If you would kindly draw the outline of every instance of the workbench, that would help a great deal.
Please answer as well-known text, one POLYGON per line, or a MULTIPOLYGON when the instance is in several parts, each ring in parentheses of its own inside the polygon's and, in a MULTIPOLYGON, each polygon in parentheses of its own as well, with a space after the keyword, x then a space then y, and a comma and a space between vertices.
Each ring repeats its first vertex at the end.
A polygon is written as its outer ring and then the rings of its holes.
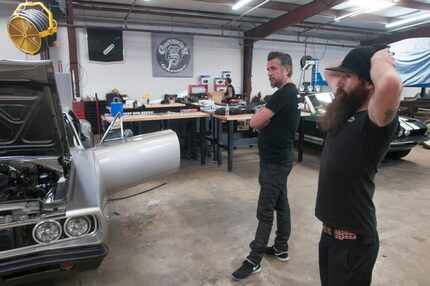
MULTIPOLYGON (((195 119, 200 120, 199 129, 199 136, 201 164, 204 165, 206 162, 207 146, 206 137, 206 119, 210 117, 210 115, 206 113, 202 112, 169 112, 165 113, 143 114, 123 115, 122 118, 124 123, 135 123, 151 121, 160 121, 161 124, 160 129, 168 129, 169 127, 168 122, 172 120, 195 119)), ((113 119, 111 116, 102 115, 103 122, 111 123, 113 119)), ((116 122, 114 127, 119 128, 119 121, 116 122)), ((197 126, 197 120, 196 123, 197 126)))
MULTIPOLYGON (((212 114, 213 122, 212 132, 212 136, 216 150, 215 151, 215 157, 218 165, 222 165, 222 157, 221 148, 225 147, 222 141, 222 124, 227 123, 227 146, 228 167, 228 171, 231 172, 233 168, 234 136, 234 122, 245 121, 249 121, 254 114, 250 113, 245 114, 233 115, 222 115, 212 114)), ((306 112, 301 112, 299 123, 298 132, 298 162, 302 162, 303 158, 303 154, 304 132, 303 127, 302 118, 311 114, 306 112)))
POLYGON ((186 107, 186 104, 180 103, 173 103, 169 104, 144 104, 145 109, 168 109, 181 108, 186 107))

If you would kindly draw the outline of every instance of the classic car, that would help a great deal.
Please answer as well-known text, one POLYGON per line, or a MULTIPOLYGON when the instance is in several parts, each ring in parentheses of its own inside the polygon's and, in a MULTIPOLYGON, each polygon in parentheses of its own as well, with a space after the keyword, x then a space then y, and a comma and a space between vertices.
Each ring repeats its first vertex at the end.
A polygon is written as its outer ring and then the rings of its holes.
POLYGON ((55 79, 53 65, 48 61, 29 62, 7 61, 0 61, 0 285, 14 284, 98 267, 108 252, 106 241, 108 230, 108 196, 118 191, 141 183, 151 176, 170 173, 178 169, 180 159, 178 138, 175 133, 169 130, 110 141, 105 144, 93 146, 87 132, 79 129, 86 127, 78 124, 70 111, 62 109, 55 79), (85 149, 82 139, 88 144, 85 149))
MULTIPOLYGON (((403 116, 399 116, 399 127, 396 136, 391 142, 387 157, 393 159, 399 159, 408 155, 413 147, 424 142, 429 139, 428 130, 425 124, 416 119, 403 116)), ((320 92, 302 95, 303 101, 301 105, 302 110, 309 113, 311 115, 303 117, 303 122, 304 140, 319 145, 323 145, 325 135, 319 126, 318 119, 325 111, 328 104, 332 102, 334 96, 329 92, 320 92)))

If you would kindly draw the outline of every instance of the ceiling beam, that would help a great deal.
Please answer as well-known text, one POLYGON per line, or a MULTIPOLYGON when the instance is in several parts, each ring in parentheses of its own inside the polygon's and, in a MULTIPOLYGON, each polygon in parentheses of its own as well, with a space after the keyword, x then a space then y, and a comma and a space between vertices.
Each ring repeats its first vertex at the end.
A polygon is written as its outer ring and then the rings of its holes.
MULTIPOLYGON (((138 14, 151 15, 171 17, 179 17, 190 18, 211 20, 226 21, 230 21, 235 19, 226 15, 222 16, 215 15, 215 16, 210 15, 194 14, 188 14, 181 12, 177 13, 170 11, 165 12, 160 10, 159 11, 150 9, 142 9, 134 7, 133 14, 138 14)), ((88 5, 74 4, 74 8, 77 9, 87 11, 100 11, 109 12, 124 13, 128 13, 129 9, 125 7, 115 7, 98 6, 88 5)), ((261 20, 249 20, 245 18, 236 21, 241 22, 256 24, 260 24, 266 22, 261 20)))
MULTIPOLYGON (((185 17, 190 17, 193 15, 205 17, 215 20, 225 17, 226 21, 231 20, 238 16, 237 14, 220 12, 184 9, 141 5, 135 5, 135 13, 140 13, 143 11, 147 11, 149 15, 155 11, 178 13, 184 13, 185 17)), ((79 0, 73 0, 74 6, 78 9, 93 9, 98 7, 122 8, 127 9, 129 5, 124 3, 97 1, 79 0)), ((384 33, 384 30, 374 30, 355 28, 337 24, 336 25, 330 24, 324 24, 324 28, 328 27, 340 29, 345 29, 345 31, 353 33, 352 30, 360 33, 364 32, 369 33, 384 33)), ((253 23, 257 22, 262 23, 270 21, 270 17, 253 16, 247 15, 236 21, 253 23)), ((378 22, 388 22, 387 19, 388 18, 370 15, 359 15, 355 17, 363 21, 378 22)), ((213 3, 234 3, 235 0, 197 0, 197 1, 213 3)), ((274 3, 280 3, 285 8, 285 4, 295 8, 300 7, 300 5, 274 1, 270 1, 274 3)), ((316 25, 322 28, 321 23, 306 21, 302 23, 305 24, 316 25)), ((334 16, 338 14, 334 10, 331 14, 334 16)), ((293 9, 287 10, 278 9, 287 12, 293 9)), ((170 14, 173 16, 180 16, 178 15, 170 14)), ((328 12, 325 11, 321 13, 328 12)))
POLYGON ((331 8, 332 7, 337 5, 347 0, 316 0, 308 4, 300 6, 293 10, 272 20, 253 29, 246 32, 246 36, 256 37, 263 38, 268 36, 274 33, 279 30, 283 29, 295 24, 301 23, 307 18, 311 17, 331 8))
POLYGON ((389 35, 382 36, 377 38, 364 41, 361 42, 361 46, 362 45, 388 44, 393 43, 401 40, 411 38, 430 37, 430 24, 426 24, 416 28, 400 32, 396 32, 389 35))
MULTIPOLYGON (((235 20, 236 15, 234 14, 205 11, 198 11, 198 13, 190 10, 168 8, 147 6, 145 8, 139 5, 135 5, 133 13, 136 16, 141 14, 180 18, 184 18, 205 19, 219 21, 233 21, 250 24, 256 26, 270 21, 270 18, 264 17, 248 16, 235 20)), ((341 32, 355 34, 362 34, 364 33, 374 35, 384 33, 383 31, 355 28, 340 25, 324 24, 322 27, 320 23, 306 21, 300 24, 292 25, 295 27, 305 29, 312 29, 326 31, 341 32)), ((113 12, 125 14, 129 11, 128 4, 114 4, 94 1, 95 2, 88 3, 88 1, 74 1, 74 7, 76 10, 93 11, 113 12)), ((230 29, 234 26, 223 26, 223 29, 230 29)), ((171 18, 169 22, 171 26, 171 18)))
MULTIPOLYGON (((303 5, 296 4, 277 1, 270 1, 259 8, 261 8, 286 12, 290 12, 303 5)), ((379 23, 387 23, 394 18, 389 17, 385 17, 369 14, 362 14, 355 17, 357 19, 363 21, 379 23)), ((341 12, 337 11, 328 9, 328 10, 323 11, 318 15, 325 17, 334 18, 339 16, 341 12)), ((194 0, 204 2, 208 3, 223 4, 233 5, 237 0, 194 0)))

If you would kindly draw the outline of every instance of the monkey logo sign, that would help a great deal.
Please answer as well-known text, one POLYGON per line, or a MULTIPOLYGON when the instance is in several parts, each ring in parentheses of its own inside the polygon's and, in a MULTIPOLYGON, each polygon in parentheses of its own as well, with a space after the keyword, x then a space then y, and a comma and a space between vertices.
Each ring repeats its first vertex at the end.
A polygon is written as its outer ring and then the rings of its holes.
POLYGON ((189 64, 190 60, 190 51, 185 42, 175 38, 168 38, 159 44, 157 52, 157 60, 161 68, 166 71, 170 73, 177 73, 181 72, 185 70, 189 64))

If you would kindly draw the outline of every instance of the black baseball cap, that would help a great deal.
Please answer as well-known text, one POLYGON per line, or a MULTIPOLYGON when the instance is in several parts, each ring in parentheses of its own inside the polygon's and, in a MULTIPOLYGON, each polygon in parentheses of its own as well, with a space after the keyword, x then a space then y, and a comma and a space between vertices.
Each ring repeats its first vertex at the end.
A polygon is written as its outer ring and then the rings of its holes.
POLYGON ((336 67, 330 67, 325 69, 327 70, 351 73, 355 74, 367 81, 371 82, 370 73, 371 62, 370 61, 374 53, 382 49, 389 47, 385 45, 378 45, 380 46, 375 46, 361 47, 353 49, 347 54, 340 65, 336 67))

